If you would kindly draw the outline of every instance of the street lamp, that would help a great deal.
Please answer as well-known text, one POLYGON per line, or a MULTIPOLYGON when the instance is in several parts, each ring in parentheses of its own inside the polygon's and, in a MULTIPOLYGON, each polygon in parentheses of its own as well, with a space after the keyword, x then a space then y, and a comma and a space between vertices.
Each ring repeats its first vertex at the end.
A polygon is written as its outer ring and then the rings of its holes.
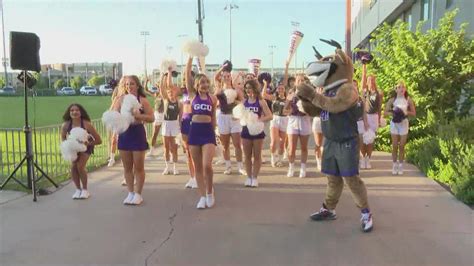
POLYGON ((5 37, 4 20, 4 16, 3 1, 0 1, 0 5, 2 20, 2 25, 3 43, 3 54, 2 63, 4 67, 5 77, 5 87, 9 85, 8 82, 7 68, 8 62, 8 58, 6 58, 5 37))
POLYGON ((229 60, 232 61, 232 9, 237 9, 239 8, 237 5, 230 3, 224 7, 224 10, 229 10, 229 38, 230 42, 229 47, 229 51, 230 55, 229 56, 229 60))
POLYGON ((271 74, 273 78, 274 74, 274 64, 273 57, 274 53, 273 49, 277 47, 274 45, 269 45, 271 58, 271 74))
POLYGON ((141 31, 140 34, 142 36, 144 36, 144 65, 145 79, 147 76, 147 67, 146 56, 147 58, 146 53, 146 37, 150 35, 149 31, 141 31))
MULTIPOLYGON (((298 28, 300 25, 300 23, 295 21, 291 21, 291 25, 292 25, 295 31, 299 29, 298 28)), ((297 51, 295 51, 295 57, 294 55, 295 60, 295 64, 294 71, 296 75, 297 67, 297 51)))

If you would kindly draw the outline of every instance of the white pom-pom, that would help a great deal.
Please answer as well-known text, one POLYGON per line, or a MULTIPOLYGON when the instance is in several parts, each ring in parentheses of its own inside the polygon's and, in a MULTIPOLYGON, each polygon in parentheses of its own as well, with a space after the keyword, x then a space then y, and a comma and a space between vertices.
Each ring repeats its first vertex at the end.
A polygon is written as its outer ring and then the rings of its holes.
POLYGON ((182 51, 194 57, 201 56, 207 56, 209 52, 209 48, 205 45, 197 40, 190 40, 186 42, 185 42, 182 48, 182 51))
POLYGON ((376 137, 375 132, 373 130, 369 129, 367 130, 363 133, 363 140, 364 144, 372 144, 374 141, 376 137))
POLYGON ((112 132, 116 134, 120 134, 126 131, 128 128, 130 124, 129 119, 124 116, 118 112, 116 111, 107 111, 103 113, 102 120, 108 131, 112 132))
POLYGON ((77 160, 78 154, 80 152, 84 152, 87 150, 87 146, 83 142, 87 141, 89 137, 88 133, 85 129, 78 127, 72 129, 69 135, 67 140, 63 141, 60 146, 62 156, 66 161, 73 162, 77 160))
POLYGON ((296 104, 299 111, 306 114, 306 112, 305 112, 303 107, 302 102, 301 100, 298 100, 296 104))
POLYGON ((86 130, 80 127, 76 127, 71 129, 70 133, 68 138, 71 139, 75 140, 79 142, 85 142, 88 140, 89 134, 86 130))
POLYGON ((135 96, 130 94, 128 94, 124 96, 122 104, 120 113, 129 121, 129 124, 136 122, 134 117, 132 113, 132 111, 141 108, 141 104, 140 104, 135 96))
POLYGON ((244 105, 242 103, 237 105, 233 108, 232 112, 233 116, 233 117, 237 119, 241 119, 242 118, 245 111, 246 111, 244 105))
POLYGON ((260 121, 256 121, 256 122, 246 124, 250 135, 254 135, 253 136, 261 134, 264 130, 264 123, 260 121))
POLYGON ((237 93, 235 89, 225 89, 224 92, 225 95, 227 100, 227 103, 230 104, 234 103, 234 102, 237 97, 237 93))
POLYGON ((175 60, 169 59, 164 59, 161 64, 160 67, 160 71, 163 73, 167 73, 169 68, 172 71, 176 71, 177 69, 177 64, 175 60))

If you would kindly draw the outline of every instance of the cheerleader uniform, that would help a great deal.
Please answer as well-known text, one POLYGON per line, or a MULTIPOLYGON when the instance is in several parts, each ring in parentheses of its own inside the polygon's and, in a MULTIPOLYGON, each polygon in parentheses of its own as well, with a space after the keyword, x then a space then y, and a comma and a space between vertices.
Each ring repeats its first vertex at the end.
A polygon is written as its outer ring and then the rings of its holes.
POLYGON ((231 134, 235 133, 239 133, 243 130, 238 119, 233 119, 232 112, 233 108, 237 105, 235 101, 231 104, 227 103, 227 99, 224 93, 220 93, 222 94, 216 95, 219 101, 220 111, 217 115, 217 121, 218 131, 219 135, 231 134))
MULTIPOLYGON (((212 122, 197 122, 191 121, 189 132, 188 143, 189 145, 202 146, 208 144, 212 144, 216 145, 216 139, 215 132, 213 127, 212 122)), ((212 117, 212 110, 213 106, 211 98, 208 93, 206 99, 202 100, 198 94, 194 98, 192 102, 192 115, 207 115, 212 117)))
POLYGON ((311 133, 311 122, 310 117, 306 115, 306 114, 299 111, 297 105, 298 98, 294 97, 291 102, 291 111, 290 116, 288 119, 287 134, 299 135, 303 136, 310 135, 311 133))
POLYGON ((162 133, 161 131, 162 136, 173 137, 177 136, 178 135, 180 131, 179 126, 178 115, 179 117, 179 105, 178 101, 174 102, 168 101, 165 112, 164 113, 164 119, 162 129, 161 127, 162 133))
POLYGON ((271 109, 273 114, 273 118, 270 123, 270 128, 278 128, 279 130, 280 131, 285 132, 287 131, 288 119, 287 115, 284 114, 285 103, 285 99, 282 99, 277 96, 276 100, 272 102, 270 109, 271 109))
MULTIPOLYGON (((190 126, 192 119, 192 113, 184 113, 181 120, 181 132, 183 135, 187 135, 189 134, 190 126)), ((188 92, 185 88, 183 94, 183 95, 181 100, 183 105, 187 105, 191 104, 191 103, 188 92)))
MULTIPOLYGON (((251 111, 256 114, 257 114, 259 118, 260 118, 263 111, 259 101, 258 99, 253 103, 249 103, 248 99, 246 99, 244 103, 244 105, 245 109, 251 111)), ((254 140, 257 139, 264 139, 265 135, 266 134, 262 131, 260 134, 256 135, 250 135, 247 126, 243 126, 241 134, 241 138, 246 139, 254 140)))
MULTIPOLYGON (((143 123, 139 122, 140 123, 131 124, 126 131, 120 134, 118 138, 118 149, 126 151, 144 151, 149 149, 149 146, 147 142, 145 128, 143 123)), ((140 111, 143 115, 144 111, 142 107, 140 111)), ((140 102, 140 98, 138 95, 137 98, 138 102, 140 102)))

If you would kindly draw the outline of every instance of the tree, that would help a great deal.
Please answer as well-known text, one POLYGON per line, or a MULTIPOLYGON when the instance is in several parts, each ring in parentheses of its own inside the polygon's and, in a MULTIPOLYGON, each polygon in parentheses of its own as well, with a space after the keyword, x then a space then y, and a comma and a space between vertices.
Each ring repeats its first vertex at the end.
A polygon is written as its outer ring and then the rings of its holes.
POLYGON ((5 81, 4 77, 0 77, 0 88, 3 88, 5 85, 5 81))
POLYGON ((54 84, 54 88, 56 89, 59 89, 65 86, 65 81, 62 79, 57 80, 54 84))
MULTIPOLYGON (((368 67, 368 71, 376 73, 379 86, 385 91, 385 95, 390 95, 394 87, 399 80, 404 80, 411 96, 417 105, 417 114, 418 118, 426 117, 428 111, 432 111, 437 118, 449 121, 458 116, 466 116, 466 112, 459 112, 460 108, 458 102, 462 93, 467 94, 467 99, 472 99, 473 91, 470 82, 474 77, 474 41, 466 36, 465 30, 468 24, 462 24, 459 30, 454 30, 454 19, 458 10, 446 13, 444 17, 440 20, 437 28, 429 30, 425 33, 422 32, 422 23, 418 24, 415 33, 409 30, 406 23, 399 20, 392 26, 385 24, 375 32, 371 41, 375 45, 374 54, 374 60, 368 67)), ((460 109, 469 111, 471 105, 460 109)), ((472 105, 472 100, 467 102, 472 105)))
POLYGON ((78 76, 74 77, 71 81, 71 86, 75 89, 77 89, 84 85, 85 83, 84 79, 80 76, 78 76))
POLYGON ((87 83, 90 86, 96 87, 100 85, 105 83, 104 77, 102 76, 93 75, 95 76, 91 77, 87 83))
POLYGON ((35 88, 40 89, 48 89, 49 85, 48 79, 47 78, 42 76, 40 73, 36 72, 32 74, 34 75, 33 76, 36 80, 35 88))

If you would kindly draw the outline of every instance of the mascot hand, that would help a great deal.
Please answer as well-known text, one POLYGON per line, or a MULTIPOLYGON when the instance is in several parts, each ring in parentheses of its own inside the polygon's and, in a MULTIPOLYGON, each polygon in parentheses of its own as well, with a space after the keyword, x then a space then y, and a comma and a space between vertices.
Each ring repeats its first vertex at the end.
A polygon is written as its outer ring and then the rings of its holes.
POLYGON ((302 106, 305 113, 312 117, 318 116, 319 117, 322 110, 323 109, 321 109, 313 104, 309 101, 305 100, 300 100, 302 106))
POLYGON ((305 100, 310 102, 314 99, 316 92, 314 88, 313 87, 306 84, 300 84, 297 88, 296 93, 297 97, 302 100, 305 100))

